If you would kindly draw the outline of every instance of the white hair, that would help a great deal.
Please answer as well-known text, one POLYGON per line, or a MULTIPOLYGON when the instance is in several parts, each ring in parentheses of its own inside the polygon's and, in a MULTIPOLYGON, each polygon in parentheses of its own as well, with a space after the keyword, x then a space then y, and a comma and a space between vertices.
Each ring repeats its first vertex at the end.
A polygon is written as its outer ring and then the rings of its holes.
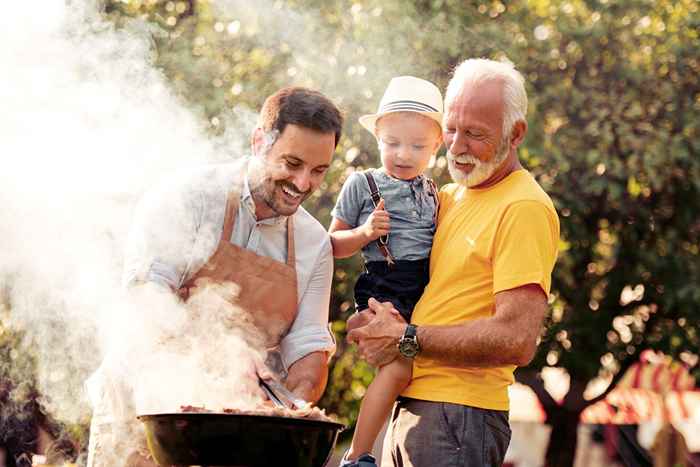
POLYGON ((519 120, 526 121, 527 108, 528 104, 523 77, 510 61, 497 61, 481 58, 483 59, 467 59, 456 67, 453 76, 448 85, 445 95, 446 108, 448 102, 453 99, 465 85, 477 85, 494 80, 501 81, 503 85, 504 110, 503 121, 503 138, 507 137, 511 132, 514 125, 519 120))

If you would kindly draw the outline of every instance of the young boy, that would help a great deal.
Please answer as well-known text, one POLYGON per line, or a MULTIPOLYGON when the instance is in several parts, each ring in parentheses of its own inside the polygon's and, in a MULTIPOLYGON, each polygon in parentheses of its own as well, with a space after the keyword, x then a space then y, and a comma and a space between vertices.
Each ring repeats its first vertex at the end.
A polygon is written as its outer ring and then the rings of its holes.
MULTIPOLYGON (((428 268, 437 211, 437 192, 433 183, 422 174, 440 145, 443 102, 439 89, 430 82, 409 75, 391 79, 376 114, 361 116, 360 123, 377 138, 382 164, 381 168, 352 174, 345 183, 332 214, 333 218, 329 231, 335 258, 349 257, 361 249, 366 268, 355 285, 356 312, 368 309, 368 298, 373 297, 381 302, 390 301, 407 322, 428 281, 428 268)), ((362 403, 351 447, 341 462, 341 467, 376 467, 371 448, 397 397, 409 383, 412 371, 412 360, 400 357, 389 364, 380 368, 362 403)))

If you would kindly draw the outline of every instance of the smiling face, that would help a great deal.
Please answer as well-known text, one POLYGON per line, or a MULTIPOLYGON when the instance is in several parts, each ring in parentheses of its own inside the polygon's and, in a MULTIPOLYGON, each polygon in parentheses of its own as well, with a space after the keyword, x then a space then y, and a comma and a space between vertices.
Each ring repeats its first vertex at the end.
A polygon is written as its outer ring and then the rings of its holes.
POLYGON ((478 187, 487 186, 497 178, 501 170, 508 165, 507 160, 516 157, 511 144, 511 135, 504 135, 503 130, 504 102, 503 97, 503 83, 494 79, 479 86, 465 86, 446 102, 443 138, 447 149, 448 167, 454 181, 470 187, 478 187))
POLYGON ((398 112, 387 114, 381 117, 377 123, 376 137, 378 141, 382 164, 387 173, 394 178, 405 180, 410 180, 422 174, 425 170, 441 143, 439 127, 433 119, 415 112, 398 112))
POLYGON ((256 207, 256 216, 259 220, 276 216, 289 216, 295 213, 300 205, 321 183, 329 166, 335 147, 335 133, 325 133, 294 124, 288 124, 271 147, 265 144, 263 130, 257 129, 253 138, 254 157, 249 171, 251 191, 256 207))

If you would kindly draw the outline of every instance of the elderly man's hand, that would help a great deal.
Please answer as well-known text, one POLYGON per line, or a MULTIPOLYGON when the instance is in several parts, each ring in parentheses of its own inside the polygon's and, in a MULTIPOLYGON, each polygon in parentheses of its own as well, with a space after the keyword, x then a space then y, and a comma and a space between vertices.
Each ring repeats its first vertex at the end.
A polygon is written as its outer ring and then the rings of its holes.
POLYGON ((348 343, 352 343, 357 344, 357 342, 351 339, 352 331, 357 328, 365 326, 370 323, 375 316, 375 312, 370 309, 367 309, 360 312, 355 313, 349 317, 346 323, 346 332, 347 330, 346 340, 348 343))
POLYGON ((374 318, 365 325, 360 327, 355 326, 348 334, 348 341, 357 343, 360 356, 373 366, 382 366, 391 362, 399 355, 397 345, 399 340, 405 331, 407 324, 390 302, 381 303, 372 298, 368 302, 370 309, 364 318, 371 317, 374 312, 374 318))

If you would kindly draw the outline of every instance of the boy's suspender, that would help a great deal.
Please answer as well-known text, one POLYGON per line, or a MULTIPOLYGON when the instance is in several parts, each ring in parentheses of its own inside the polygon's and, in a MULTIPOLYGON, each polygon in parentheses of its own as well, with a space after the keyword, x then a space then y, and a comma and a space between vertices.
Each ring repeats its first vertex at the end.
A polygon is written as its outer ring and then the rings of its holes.
MULTIPOLYGON (((381 194, 370 170, 366 170, 362 172, 368 183, 370 190, 371 198, 375 209, 381 199, 381 194)), ((395 260, 388 247, 388 235, 380 236, 376 241, 380 251, 383 255, 390 266, 395 264, 395 260)), ((430 178, 426 178, 428 185, 428 194, 434 199, 435 205, 434 223, 437 224, 437 220, 439 205, 439 199, 437 187, 434 181, 430 178)))
MULTIPOLYGON (((362 172, 366 179, 370 189, 371 198, 375 209, 381 199, 381 194, 372 175, 368 169, 362 172)), ((376 240, 379 250, 385 258, 389 266, 393 266, 395 264, 395 260, 388 247, 388 235, 383 235, 376 240)))
POLYGON ((426 178, 427 182, 428 182, 429 194, 434 200, 435 204, 435 211, 433 221, 437 227, 438 214, 439 208, 439 198, 437 186, 433 180, 429 178, 426 178))

